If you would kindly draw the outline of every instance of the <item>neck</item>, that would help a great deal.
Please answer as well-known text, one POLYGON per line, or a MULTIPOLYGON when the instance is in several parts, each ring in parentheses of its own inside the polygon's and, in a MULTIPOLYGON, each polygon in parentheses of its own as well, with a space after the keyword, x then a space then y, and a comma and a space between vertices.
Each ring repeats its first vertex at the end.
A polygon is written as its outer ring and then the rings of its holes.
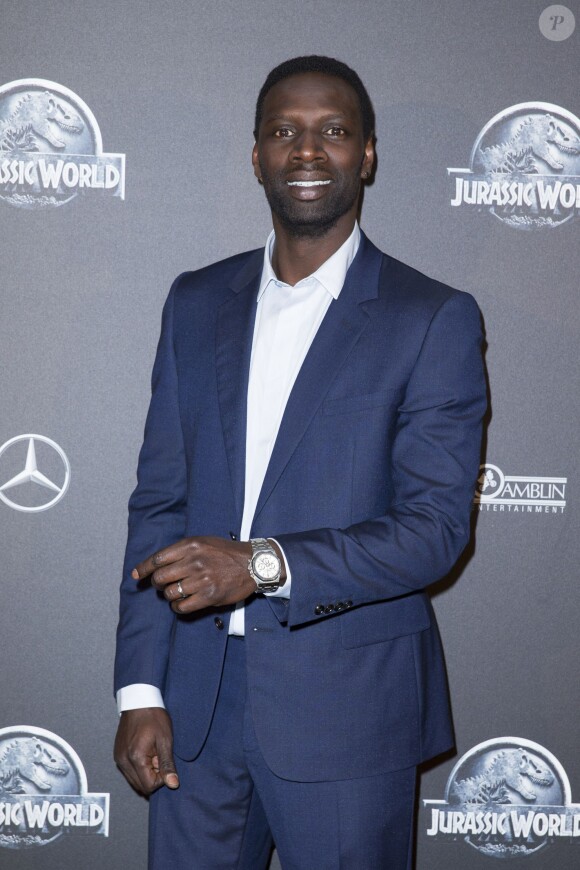
POLYGON ((273 214, 273 223, 276 236, 274 250, 272 254, 272 266, 278 279, 292 286, 314 272, 342 246, 352 232, 356 218, 356 213, 343 215, 325 235, 312 237, 291 235, 273 214))

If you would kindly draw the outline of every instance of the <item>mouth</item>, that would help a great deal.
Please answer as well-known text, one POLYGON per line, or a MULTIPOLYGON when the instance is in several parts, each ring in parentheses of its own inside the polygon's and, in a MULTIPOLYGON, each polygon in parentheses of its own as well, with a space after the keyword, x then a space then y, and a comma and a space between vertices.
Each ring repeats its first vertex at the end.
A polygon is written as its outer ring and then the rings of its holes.
POLYGON ((308 188, 324 186, 331 184, 333 180, 330 179, 326 180, 299 181, 290 181, 286 184, 291 187, 295 187, 308 188))

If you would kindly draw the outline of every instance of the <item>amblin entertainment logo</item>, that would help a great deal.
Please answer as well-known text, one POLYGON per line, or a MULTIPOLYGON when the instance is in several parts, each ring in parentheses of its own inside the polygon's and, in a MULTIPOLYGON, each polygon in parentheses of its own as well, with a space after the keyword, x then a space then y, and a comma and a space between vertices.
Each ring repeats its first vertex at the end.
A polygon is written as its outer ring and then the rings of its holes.
POLYGON ((0 86, 0 199, 17 207, 32 209, 63 205, 79 194, 97 191, 124 199, 125 154, 103 153, 101 132, 95 117, 89 108, 74 92, 59 84, 41 79, 22 79, 0 86))
POLYGON ((482 511, 525 513, 548 513, 552 514, 563 513, 566 507, 566 494, 567 478, 513 475, 505 475, 498 466, 487 463, 480 466, 480 474, 477 481, 477 487, 474 499, 474 507, 482 511))
POLYGON ((451 206, 486 211, 507 225, 524 230, 558 226, 569 221, 580 213, 580 120, 570 112, 556 105, 540 102, 516 104, 497 114, 483 127, 473 146, 468 168, 447 168, 455 183, 451 206))

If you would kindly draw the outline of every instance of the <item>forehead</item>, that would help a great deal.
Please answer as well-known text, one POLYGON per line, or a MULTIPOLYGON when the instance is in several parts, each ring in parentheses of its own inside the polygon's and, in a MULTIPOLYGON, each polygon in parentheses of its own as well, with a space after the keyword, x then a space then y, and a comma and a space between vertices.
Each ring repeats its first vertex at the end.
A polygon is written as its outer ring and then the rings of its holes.
POLYGON ((360 111, 358 99, 355 90, 341 78, 322 73, 299 73, 291 76, 275 84, 266 95, 263 106, 263 120, 267 121, 269 116, 314 111, 324 113, 345 115, 360 120, 360 111))

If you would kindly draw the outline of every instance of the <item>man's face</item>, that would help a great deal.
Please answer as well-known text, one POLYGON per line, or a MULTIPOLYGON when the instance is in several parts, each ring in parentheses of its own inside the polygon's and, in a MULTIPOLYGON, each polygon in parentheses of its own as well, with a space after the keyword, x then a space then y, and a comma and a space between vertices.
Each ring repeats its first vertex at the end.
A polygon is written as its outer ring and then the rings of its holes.
POLYGON ((290 77, 273 86, 264 99, 262 118, 252 156, 255 175, 261 180, 273 215, 291 235, 298 237, 315 237, 325 235, 344 215, 349 222, 356 216, 362 173, 370 174, 374 157, 372 139, 364 143, 361 114, 355 90, 340 78, 319 73, 302 73, 290 77))

